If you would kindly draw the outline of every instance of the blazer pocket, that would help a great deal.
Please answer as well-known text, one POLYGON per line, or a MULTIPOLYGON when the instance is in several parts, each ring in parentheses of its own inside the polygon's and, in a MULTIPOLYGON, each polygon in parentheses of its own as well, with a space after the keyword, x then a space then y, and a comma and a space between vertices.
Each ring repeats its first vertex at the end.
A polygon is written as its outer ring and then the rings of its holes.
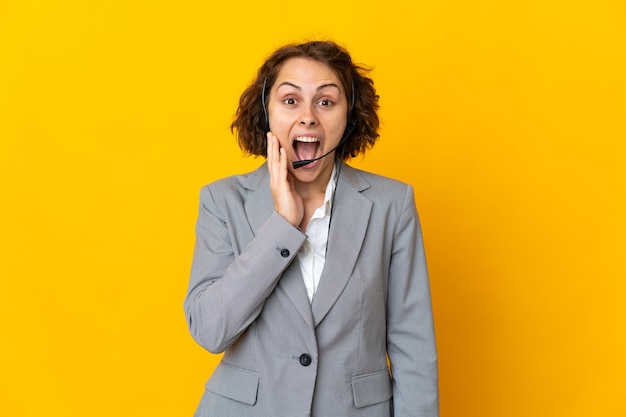
POLYGON ((388 370, 378 372, 354 377, 352 380, 352 387, 355 405, 356 408, 360 408, 379 403, 390 400, 392 397, 392 382, 388 370))
POLYGON ((250 371, 221 362, 205 386, 207 390, 224 397, 247 404, 252 405, 256 404, 259 381, 259 375, 250 371))

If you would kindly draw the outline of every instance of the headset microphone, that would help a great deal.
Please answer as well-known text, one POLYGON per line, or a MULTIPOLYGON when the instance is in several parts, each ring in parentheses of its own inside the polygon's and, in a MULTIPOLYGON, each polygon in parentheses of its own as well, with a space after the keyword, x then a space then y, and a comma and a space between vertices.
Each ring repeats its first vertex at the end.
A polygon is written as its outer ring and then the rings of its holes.
POLYGON ((308 159, 304 160, 296 161, 292 163, 293 168, 296 169, 300 168, 325 157, 336 150, 348 137, 351 133, 355 126, 353 119, 348 124, 348 125, 341 139, 337 145, 332 149, 323 155, 319 157, 312 159, 308 159))
POLYGON ((321 159, 325 157, 334 151, 340 146, 341 142, 339 144, 328 152, 321 156, 317 158, 312 159, 302 160, 296 161, 292 163, 294 169, 297 169, 307 165, 313 162, 321 159))

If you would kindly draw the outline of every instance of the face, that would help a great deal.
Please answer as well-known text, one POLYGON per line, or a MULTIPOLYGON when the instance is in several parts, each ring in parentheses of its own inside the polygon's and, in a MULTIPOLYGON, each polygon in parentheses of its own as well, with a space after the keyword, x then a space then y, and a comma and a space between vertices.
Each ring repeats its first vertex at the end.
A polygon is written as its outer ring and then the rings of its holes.
MULTIPOLYGON (((335 71, 326 64, 306 58, 293 58, 285 61, 269 93, 268 112, 270 129, 279 139, 281 147, 285 149, 291 162, 300 160, 311 159, 321 156, 338 145, 346 127, 348 106, 346 93, 335 71)), ((298 182, 312 182, 318 179, 327 181, 332 171, 335 151, 328 156, 296 170, 289 163, 289 170, 298 182)))

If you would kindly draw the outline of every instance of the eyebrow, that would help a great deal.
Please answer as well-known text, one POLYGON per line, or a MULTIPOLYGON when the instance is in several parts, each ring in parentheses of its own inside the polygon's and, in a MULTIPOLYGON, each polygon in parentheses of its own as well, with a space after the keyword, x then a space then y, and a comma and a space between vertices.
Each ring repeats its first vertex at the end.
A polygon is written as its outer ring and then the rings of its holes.
MULTIPOLYGON (((303 89, 299 86, 293 83, 286 81, 281 83, 281 84, 277 86, 277 91, 280 87, 285 86, 290 86, 300 91, 303 89)), ((328 87, 333 87, 340 91, 342 91, 341 90, 337 84, 333 83, 328 83, 320 86, 315 90, 319 91, 328 87)))

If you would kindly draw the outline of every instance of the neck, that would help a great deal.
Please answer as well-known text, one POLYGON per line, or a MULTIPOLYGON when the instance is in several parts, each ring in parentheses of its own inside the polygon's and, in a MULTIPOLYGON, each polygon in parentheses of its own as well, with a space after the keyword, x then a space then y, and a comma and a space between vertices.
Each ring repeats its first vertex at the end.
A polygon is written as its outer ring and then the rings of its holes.
POLYGON ((324 194, 325 196, 326 189, 332 173, 333 169, 333 165, 329 165, 313 182, 302 182, 295 179, 295 187, 298 194, 305 200, 315 199, 321 193, 323 199, 324 194))

